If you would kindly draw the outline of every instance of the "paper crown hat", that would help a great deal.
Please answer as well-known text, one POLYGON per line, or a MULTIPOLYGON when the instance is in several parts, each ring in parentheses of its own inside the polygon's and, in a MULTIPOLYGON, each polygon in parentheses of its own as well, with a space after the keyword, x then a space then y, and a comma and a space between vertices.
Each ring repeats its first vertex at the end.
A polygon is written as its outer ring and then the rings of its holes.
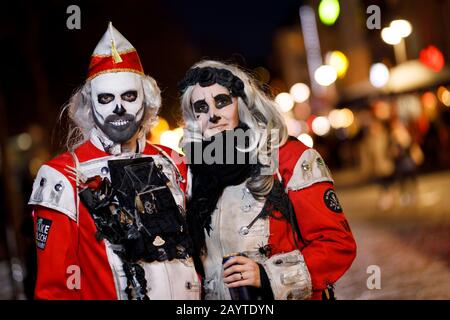
POLYGON ((136 50, 131 44, 118 30, 114 28, 110 21, 107 30, 97 45, 91 57, 88 74, 88 80, 93 78, 100 74, 118 72, 133 72, 143 75, 144 73, 139 57, 136 50))

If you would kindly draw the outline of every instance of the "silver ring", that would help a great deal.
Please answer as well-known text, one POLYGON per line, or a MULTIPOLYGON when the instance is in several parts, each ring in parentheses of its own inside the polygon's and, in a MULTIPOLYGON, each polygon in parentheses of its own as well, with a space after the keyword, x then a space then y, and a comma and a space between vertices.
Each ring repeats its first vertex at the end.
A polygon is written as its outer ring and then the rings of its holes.
POLYGON ((239 272, 241 276, 241 280, 245 280, 244 279, 242 272, 239 272))

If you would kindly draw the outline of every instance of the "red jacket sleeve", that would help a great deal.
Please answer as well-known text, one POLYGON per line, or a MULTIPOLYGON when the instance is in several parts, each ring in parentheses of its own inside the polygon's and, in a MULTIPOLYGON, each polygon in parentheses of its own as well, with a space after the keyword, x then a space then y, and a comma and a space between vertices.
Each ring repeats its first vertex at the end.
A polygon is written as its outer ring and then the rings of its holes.
POLYGON ((289 196, 293 204, 299 227, 305 246, 302 251, 307 266, 311 276, 314 291, 320 291, 325 289, 328 284, 334 284, 345 272, 351 265, 356 255, 356 244, 344 214, 342 211, 339 203, 336 204, 337 197, 334 192, 333 184, 326 182, 321 182, 297 191, 289 191, 289 196))
POLYGON ((37 278, 35 292, 35 299, 54 299, 71 300, 80 299, 80 290, 75 287, 77 283, 75 277, 80 276, 80 270, 77 257, 77 239, 78 235, 76 222, 60 212, 40 206, 36 206, 33 214, 34 220, 35 233, 37 256, 37 278))

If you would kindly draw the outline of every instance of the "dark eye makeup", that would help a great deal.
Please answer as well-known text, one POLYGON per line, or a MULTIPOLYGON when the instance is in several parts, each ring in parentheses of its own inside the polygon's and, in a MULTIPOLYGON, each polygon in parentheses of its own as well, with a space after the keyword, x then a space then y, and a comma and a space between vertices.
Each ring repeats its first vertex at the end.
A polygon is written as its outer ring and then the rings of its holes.
POLYGON ((216 108, 220 109, 229 105, 233 103, 232 98, 230 95, 226 94, 219 94, 214 97, 216 108))
POLYGON ((137 91, 131 90, 122 94, 121 97, 124 100, 128 102, 132 102, 136 100, 137 98, 137 91))
POLYGON ((114 95, 109 93, 101 93, 103 94, 98 94, 98 102, 101 104, 107 104, 114 100, 114 95))
POLYGON ((208 113, 209 111, 209 106, 206 102, 205 100, 199 100, 193 103, 194 112, 197 113, 208 113))

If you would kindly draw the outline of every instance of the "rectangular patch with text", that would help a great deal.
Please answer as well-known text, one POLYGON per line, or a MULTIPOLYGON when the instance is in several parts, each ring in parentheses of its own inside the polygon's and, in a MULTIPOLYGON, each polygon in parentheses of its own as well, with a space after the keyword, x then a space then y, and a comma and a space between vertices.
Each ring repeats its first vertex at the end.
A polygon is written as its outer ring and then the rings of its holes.
POLYGON ((37 248, 44 250, 46 245, 46 244, 49 234, 52 222, 52 220, 46 219, 41 217, 37 217, 36 236, 36 242, 37 248))

